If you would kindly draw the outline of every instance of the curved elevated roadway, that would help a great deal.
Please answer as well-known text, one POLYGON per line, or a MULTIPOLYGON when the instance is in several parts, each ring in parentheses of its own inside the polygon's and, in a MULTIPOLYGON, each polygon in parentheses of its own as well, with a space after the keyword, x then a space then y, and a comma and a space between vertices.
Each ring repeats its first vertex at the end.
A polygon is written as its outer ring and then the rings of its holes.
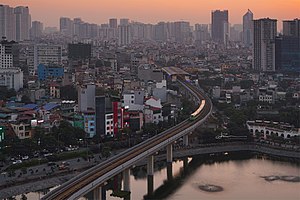
POLYGON ((118 174, 134 165, 137 162, 155 153, 166 146, 172 143, 181 137, 189 133, 205 121, 211 113, 212 109, 212 104, 209 98, 195 87, 186 81, 179 78, 178 82, 184 87, 197 99, 197 103, 200 105, 201 100, 205 100, 205 105, 199 114, 195 116, 195 120, 192 121, 188 119, 173 127, 119 154, 80 174, 49 193, 41 199, 48 200, 53 200, 78 199, 94 189, 104 184, 108 180, 118 174))

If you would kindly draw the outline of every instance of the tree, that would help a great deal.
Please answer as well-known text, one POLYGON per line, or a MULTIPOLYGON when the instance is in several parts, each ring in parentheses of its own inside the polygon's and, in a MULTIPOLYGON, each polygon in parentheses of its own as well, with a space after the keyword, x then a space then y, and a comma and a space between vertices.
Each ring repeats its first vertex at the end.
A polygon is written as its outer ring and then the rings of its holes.
POLYGON ((198 128, 197 130, 198 138, 199 143, 212 143, 216 142, 215 136, 216 137, 218 133, 210 129, 202 129, 198 128))
POLYGON ((58 128, 53 128, 50 134, 48 134, 54 138, 54 140, 59 140, 56 142, 56 146, 59 142, 59 144, 63 143, 65 145, 77 145, 79 139, 82 139, 86 137, 86 134, 84 130, 80 128, 76 127, 73 127, 69 122, 65 121, 61 121, 61 122, 58 128))
POLYGON ((6 100, 14 96, 16 96, 16 91, 12 88, 13 89, 9 89, 5 86, 0 86, 0 92, 1 90, 0 95, 0 100, 6 100))
POLYGON ((144 134, 148 134, 148 133, 153 135, 154 134, 155 134, 157 129, 157 125, 154 123, 146 123, 148 124, 144 124, 143 128, 143 132, 144 134))

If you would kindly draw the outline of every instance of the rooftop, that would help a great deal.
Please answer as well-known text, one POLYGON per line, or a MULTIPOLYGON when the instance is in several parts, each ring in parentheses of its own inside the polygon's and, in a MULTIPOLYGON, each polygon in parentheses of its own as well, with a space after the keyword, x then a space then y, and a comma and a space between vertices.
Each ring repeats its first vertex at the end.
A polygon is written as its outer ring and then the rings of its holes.
POLYGON ((177 67, 165 67, 161 69, 169 75, 188 75, 190 74, 181 69, 177 67))

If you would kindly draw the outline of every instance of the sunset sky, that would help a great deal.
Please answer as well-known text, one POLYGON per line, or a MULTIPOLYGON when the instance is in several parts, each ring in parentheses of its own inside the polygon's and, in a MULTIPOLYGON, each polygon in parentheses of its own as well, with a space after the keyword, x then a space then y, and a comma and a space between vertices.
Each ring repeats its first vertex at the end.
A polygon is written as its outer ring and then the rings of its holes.
POLYGON ((84 21, 97 24, 106 23, 109 18, 128 18, 135 21, 139 21, 147 23, 155 23, 159 21, 169 21, 184 20, 189 21, 193 24, 198 23, 210 23, 211 19, 211 10, 222 9, 220 10, 229 9, 229 20, 231 24, 242 23, 242 15, 246 12, 248 8, 254 13, 254 18, 261 18, 266 17, 275 18, 279 20, 278 26, 281 27, 281 20, 288 19, 300 18, 300 0, 1 0, 1 4, 16 6, 20 5, 29 6, 32 17, 32 20, 42 21, 47 26, 58 26, 59 22, 59 17, 64 16, 72 18, 77 17, 81 17, 84 21))

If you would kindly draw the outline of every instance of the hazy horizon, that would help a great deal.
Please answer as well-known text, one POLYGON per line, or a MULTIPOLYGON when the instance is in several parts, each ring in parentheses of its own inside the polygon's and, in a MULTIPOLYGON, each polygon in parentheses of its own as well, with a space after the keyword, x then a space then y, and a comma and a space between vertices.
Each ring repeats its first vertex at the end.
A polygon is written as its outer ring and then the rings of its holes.
POLYGON ((76 4, 71 0, 65 0, 61 1, 55 0, 48 1, 44 0, 2 0, 1 4, 12 6, 28 6, 32 17, 32 21, 37 20, 43 22, 45 26, 52 26, 59 27, 59 17, 68 17, 72 18, 79 17, 84 21, 97 24, 108 23, 108 18, 129 18, 129 20, 155 24, 160 21, 177 21, 182 20, 191 22, 191 24, 200 23, 211 24, 211 10, 229 10, 229 22, 232 24, 241 24, 243 15, 250 9, 254 14, 254 19, 267 17, 277 19, 279 29, 281 29, 283 20, 299 18, 300 8, 297 4, 300 5, 300 0, 253 0, 249 2, 242 0, 238 2, 234 0, 214 0, 210 1, 198 0, 114 0, 76 0, 76 4))

